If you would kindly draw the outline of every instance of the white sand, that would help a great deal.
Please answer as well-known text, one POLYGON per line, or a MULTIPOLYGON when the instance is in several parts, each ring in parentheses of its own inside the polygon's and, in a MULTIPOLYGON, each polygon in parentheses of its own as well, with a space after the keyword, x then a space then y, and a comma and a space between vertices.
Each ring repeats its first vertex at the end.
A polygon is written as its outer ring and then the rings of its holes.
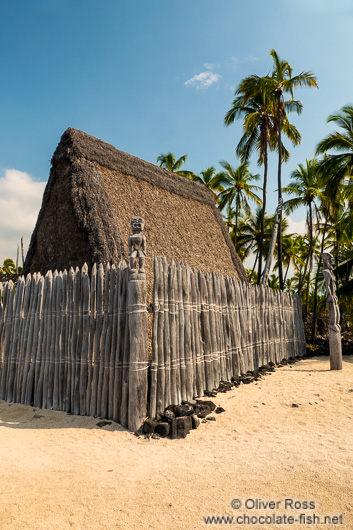
POLYGON ((137 438, 114 423, 102 429, 96 427, 97 419, 67 415, 62 413, 0 402, 0 529, 55 529, 78 528, 90 529, 113 528, 141 529, 145 528, 168 529, 218 527, 204 524, 203 515, 242 515, 259 516, 265 513, 298 517, 300 513, 307 515, 343 515, 343 525, 308 525, 296 523, 292 525, 247 526, 234 524, 231 528, 353 528, 353 390, 353 358, 345 357, 343 372, 330 372, 327 358, 307 360, 279 369, 256 384, 245 385, 212 399, 227 411, 217 416, 217 421, 204 423, 183 440, 137 438), (231 509, 230 502, 234 498, 281 501, 278 510, 231 509), (285 498, 314 501, 315 509, 298 510, 284 509, 285 498), (34 414, 41 414, 43 418, 33 419, 34 414))

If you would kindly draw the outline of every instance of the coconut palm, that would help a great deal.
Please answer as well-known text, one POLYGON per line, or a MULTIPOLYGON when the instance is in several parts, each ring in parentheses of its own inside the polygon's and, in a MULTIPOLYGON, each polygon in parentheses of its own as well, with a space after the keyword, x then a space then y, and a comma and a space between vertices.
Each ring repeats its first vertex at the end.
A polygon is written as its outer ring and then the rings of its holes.
POLYGON ((238 144, 236 150, 237 154, 243 162, 248 162, 250 156, 254 148, 258 153, 258 164, 264 164, 263 191, 262 202, 263 206, 262 211, 260 248, 259 253, 258 277, 260 277, 262 268, 263 243, 264 233, 264 219, 266 208, 267 180, 268 170, 268 150, 270 146, 270 133, 273 126, 273 114, 270 100, 266 91, 260 89, 261 78, 258 78, 258 90, 252 97, 248 97, 247 92, 243 90, 241 83, 236 92, 236 98, 232 101, 232 106, 225 116, 224 121, 225 125, 229 126, 237 118, 243 117, 243 135, 238 144))
POLYGON ((10 258, 6 258, 4 261, 2 266, 0 266, 0 274, 7 275, 13 275, 19 273, 20 275, 23 271, 22 267, 20 267, 20 265, 16 271, 16 266, 14 261, 10 258))
MULTIPOLYGON (((268 150, 274 150, 278 148, 278 140, 276 122, 277 103, 272 90, 268 90, 268 78, 253 75, 245 78, 238 86, 232 106, 225 116, 224 123, 229 126, 237 118, 243 117, 243 135, 237 146, 237 155, 243 160, 247 162, 254 148, 258 153, 258 165, 264 165, 263 196, 262 242, 263 238, 264 220, 266 209, 267 178, 268 170, 268 150)), ((294 125, 290 124, 286 116, 284 116, 282 129, 293 144, 297 145, 300 141, 300 134, 294 125)), ((263 251, 261 242, 258 269, 258 277, 260 282, 262 269, 262 255, 263 251)), ((282 143, 281 148, 282 161, 288 161, 289 153, 282 143)), ((289 109, 295 105, 300 108, 300 102, 291 102, 289 109)))
MULTIPOLYGON (((314 237, 313 216, 314 210, 317 218, 319 215, 319 211, 317 203, 321 196, 321 192, 319 174, 319 165, 316 159, 306 160, 306 165, 299 164, 298 168, 291 173, 291 180, 288 187, 283 188, 283 192, 296 196, 286 201, 283 207, 286 214, 289 214, 299 207, 304 205, 307 209, 307 221, 309 241, 309 250, 304 269, 303 280, 299 285, 298 290, 299 296, 306 277, 309 264, 312 258, 312 254, 314 237)), ((281 261, 279 253, 279 267, 281 261)))
POLYGON ((215 175, 216 171, 215 166, 211 166, 202 171, 201 171, 199 175, 195 174, 191 175, 191 180, 195 182, 202 184, 212 191, 215 200, 219 205, 218 196, 223 190, 223 187, 221 186, 214 187, 213 183, 213 179, 215 175))
MULTIPOLYGON (((305 263, 301 257, 300 253, 298 251, 297 234, 284 234, 283 226, 286 228, 288 225, 285 217, 282 221, 282 255, 283 263, 286 268, 284 276, 284 283, 286 283, 289 270, 291 265, 297 272, 299 270, 299 266, 304 268, 305 263)), ((278 269, 279 264, 278 259, 274 267, 274 270, 278 269)))
POLYGON ((157 157, 156 162, 159 163, 159 166, 169 171, 169 175, 173 173, 192 179, 195 173, 185 170, 180 170, 180 168, 186 161, 188 155, 186 154, 176 159, 173 153, 169 152, 164 154, 162 153, 157 157))
MULTIPOLYGON (((269 92, 275 95, 277 102, 277 109, 275 125, 278 136, 278 200, 280 201, 282 197, 282 180, 281 176, 282 158, 282 139, 281 141, 282 131, 285 133, 286 125, 286 113, 296 111, 299 115, 302 111, 302 103, 293 99, 293 93, 295 88, 302 87, 317 87, 317 80, 313 72, 305 71, 295 76, 292 76, 292 69, 289 62, 282 60, 273 48, 270 53, 273 59, 273 69, 271 75, 266 78, 266 87, 269 92), (288 93, 292 96, 290 100, 284 100, 283 94, 288 93)), ((281 288, 284 289, 282 259, 282 230, 278 229, 278 236, 279 279, 281 288)), ((282 219, 282 215, 280 215, 279 226, 281 225, 282 219)), ((296 143, 300 144, 300 135, 296 143)))
POLYGON ((195 174, 194 175, 192 179, 194 181, 200 183, 204 185, 209 189, 212 189, 212 180, 215 175, 216 171, 215 166, 211 166, 206 169, 207 170, 201 171, 199 175, 195 174))
POLYGON ((328 182, 328 191, 330 195, 334 195, 340 185, 344 182, 345 178, 353 176, 353 105, 345 105, 339 113, 330 115, 327 120, 328 123, 335 122, 343 131, 336 131, 330 134, 319 143, 316 150, 317 154, 326 154, 321 163, 321 170, 326 177, 328 182), (336 153, 330 153, 330 151, 336 151, 336 153))
POLYGON ((259 180, 260 176, 257 174, 252 174, 249 170, 247 163, 243 163, 235 168, 228 162, 223 159, 220 163, 224 170, 216 174, 212 181, 212 186, 215 188, 222 186, 223 190, 218 194, 219 206, 222 211, 225 208, 230 211, 234 205, 235 211, 234 244, 236 247, 237 237, 238 218, 241 208, 248 215, 251 211, 248 199, 254 200, 257 204, 261 204, 261 199, 256 195, 255 191, 262 189, 250 182, 259 180))
MULTIPOLYGON (((250 282, 255 273, 255 270, 258 260, 260 248, 262 215, 262 208, 257 208, 255 214, 239 218, 239 224, 237 246, 237 252, 241 255, 246 257, 252 252, 255 256, 255 261, 249 278, 250 282)), ((264 222, 264 234, 263 243, 264 255, 267 254, 270 243, 274 220, 274 218, 267 215, 265 215, 264 222)))

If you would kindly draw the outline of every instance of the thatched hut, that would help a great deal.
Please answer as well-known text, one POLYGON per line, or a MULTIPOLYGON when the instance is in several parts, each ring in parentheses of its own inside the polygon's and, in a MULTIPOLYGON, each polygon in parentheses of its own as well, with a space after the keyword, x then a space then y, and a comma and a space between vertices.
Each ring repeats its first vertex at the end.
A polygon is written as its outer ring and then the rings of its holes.
POLYGON ((70 128, 65 131, 52 158, 52 166, 35 229, 32 236, 25 263, 25 272, 45 272, 50 269, 62 270, 71 266, 81 266, 86 261, 90 267, 94 262, 118 262, 122 258, 127 258, 127 246, 131 217, 138 215, 144 217, 147 242, 146 271, 152 271, 154 255, 160 255, 177 261, 181 260, 198 269, 235 276, 246 282, 244 268, 230 240, 220 214, 215 205, 212 193, 203 186, 121 151, 83 132, 70 128))

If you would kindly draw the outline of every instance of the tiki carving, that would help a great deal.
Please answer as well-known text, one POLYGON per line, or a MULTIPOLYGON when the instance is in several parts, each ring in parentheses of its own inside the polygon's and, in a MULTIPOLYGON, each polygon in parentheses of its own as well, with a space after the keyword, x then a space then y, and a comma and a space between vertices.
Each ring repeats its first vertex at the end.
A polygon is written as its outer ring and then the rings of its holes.
POLYGON ((336 286, 335 277, 333 272, 332 259, 332 255, 329 253, 322 253, 323 265, 323 275, 325 280, 327 295, 327 304, 329 312, 329 328, 338 334, 340 332, 341 328, 339 324, 340 318, 340 314, 338 304, 338 300, 336 294, 336 286))
POLYGON ((323 276, 324 276, 327 294, 327 305, 329 313, 329 335, 330 359, 331 369, 342 370, 342 357, 341 334, 341 328, 339 324, 340 319, 340 315, 336 293, 336 286, 335 277, 333 272, 332 259, 332 255, 329 253, 322 253, 323 267, 323 276))
POLYGON ((129 237, 128 241, 130 261, 130 265, 131 273, 136 273, 137 265, 137 261, 139 266, 139 273, 143 274, 145 271, 146 242, 146 238, 143 234, 144 226, 144 219, 141 217, 133 217, 131 220, 131 225, 132 233, 129 237))

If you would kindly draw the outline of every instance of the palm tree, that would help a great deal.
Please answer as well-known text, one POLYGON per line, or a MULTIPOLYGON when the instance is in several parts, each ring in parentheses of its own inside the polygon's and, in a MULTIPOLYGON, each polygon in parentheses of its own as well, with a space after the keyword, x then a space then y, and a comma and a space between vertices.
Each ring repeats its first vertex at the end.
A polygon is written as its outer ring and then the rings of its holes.
MULTIPOLYGON (((278 199, 280 203, 282 196, 282 180, 281 176, 282 156, 282 143, 281 139, 282 131, 286 133, 286 113, 294 111, 300 114, 302 110, 302 103, 293 99, 293 92, 296 87, 317 87, 317 80, 313 73, 308 71, 299 74, 293 77, 292 74, 292 68, 288 62, 280 59, 276 51, 273 48, 270 53, 273 59, 273 68, 271 76, 267 77, 266 83, 267 89, 270 93, 274 94, 277 100, 276 127, 278 138, 278 199), (283 93, 289 93, 292 98, 286 102, 283 97, 283 93)), ((278 244, 279 276, 280 286, 283 291, 284 286, 283 277, 282 254, 282 232, 280 228, 278 231, 278 244)), ((296 141, 298 145, 300 142, 300 134, 296 141)), ((282 221, 282 217, 280 214, 279 227, 282 221)))
MULTIPOLYGON (((239 218, 239 224, 237 250, 238 254, 244 256, 244 259, 251 253, 255 254, 255 261, 249 278, 249 282, 255 274, 255 270, 258 260, 260 248, 262 215, 262 208, 257 208, 255 214, 239 218)), ((264 223, 264 230, 263 245, 264 255, 266 255, 270 244, 274 221, 274 217, 271 217, 265 214, 264 223)))
POLYGON ((223 191, 223 187, 221 186, 214 187, 213 181, 214 175, 215 177, 216 170, 214 166, 210 166, 203 171, 201 171, 199 175, 195 174, 191 175, 191 180, 198 183, 202 184, 208 188, 212 193, 217 204, 219 204, 218 195, 223 191))
POLYGON ((10 258, 6 258, 4 261, 2 266, 0 266, 0 274, 5 275, 9 275, 22 274, 23 270, 19 265, 16 271, 16 266, 14 261, 10 258))
POLYGON ((329 116, 327 120, 328 123, 333 122, 337 124, 342 130, 341 132, 336 131, 330 134, 319 143, 316 150, 317 154, 326 154, 321 163, 321 169, 323 173, 327 177, 328 183, 328 190, 329 194, 334 195, 339 186, 344 182, 345 178, 353 176, 353 105, 347 105, 342 108, 340 112, 329 116), (334 153, 326 153, 330 151, 337 151, 334 153))
MULTIPOLYGON (((288 225, 286 218, 283 218, 282 223, 282 242, 283 246, 282 251, 282 255, 283 263, 286 267, 284 278, 284 283, 286 284, 289 269, 291 265, 297 271, 299 270, 299 266, 304 268, 305 263, 302 259, 300 254, 298 250, 297 234, 286 234, 285 231, 288 225), (283 231, 283 226, 285 228, 283 231)), ((279 265, 278 259, 274 267, 274 270, 278 269, 279 265)))
POLYGON ((216 172, 216 170, 214 166, 210 166, 203 171, 201 171, 199 175, 195 174, 192 179, 194 181, 200 183, 204 185, 209 189, 213 189, 211 183, 214 176, 216 172))
MULTIPOLYGON (((258 165, 264 165, 263 198, 262 240, 264 228, 264 217, 266 210, 266 201, 268 166, 268 150, 272 151, 278 149, 278 140, 276 122, 277 103, 272 90, 268 90, 268 78, 253 75, 245 78, 238 86, 232 106, 225 116, 224 122, 227 126, 234 122, 235 118, 243 117, 243 135, 237 146, 236 152, 242 161, 248 161, 251 154, 254 149, 258 152, 258 165)), ((300 141, 300 134, 294 125, 290 124, 286 116, 284 116, 282 129, 293 144, 297 145, 300 141)), ((260 243, 260 249, 258 269, 258 280, 261 282, 263 245, 260 243)), ((281 155, 282 161, 288 161, 289 153, 281 143, 281 155)), ((293 108, 293 104, 300 108, 300 102, 293 102, 289 108, 293 108)))
POLYGON ((253 96, 249 97, 246 90, 244 90, 241 82, 235 94, 236 98, 232 101, 232 106, 225 116, 224 122, 227 127, 237 118, 244 117, 243 128, 244 133, 237 146, 236 151, 242 162, 248 162, 250 155, 254 149, 258 152, 258 165, 264 164, 263 191, 262 204, 261 235, 258 266, 258 279, 261 275, 263 250, 264 226, 264 218, 266 210, 267 179, 268 171, 268 151, 270 144, 270 133, 273 126, 273 114, 270 100, 266 91, 260 89, 261 81, 261 77, 256 80, 259 89, 255 91, 253 96))
POLYGON ((184 170, 180 170, 180 168, 186 161, 188 155, 186 154, 177 159, 175 157, 173 153, 169 152, 164 154, 162 153, 157 157, 156 162, 159 163, 159 166, 169 171, 169 177, 172 172, 185 177, 192 179, 195 173, 188 171, 184 170))
MULTIPOLYGON (((299 296, 304 283, 309 265, 312 259, 312 254, 314 237, 313 220, 313 207, 318 217, 319 211, 316 202, 321 196, 319 173, 319 165, 316 159, 306 160, 306 165, 299 164, 298 168, 291 173, 291 180, 288 187, 283 188, 283 192, 296 196, 288 200, 284 203, 284 211, 289 214, 299 207, 304 205, 307 209, 307 221, 309 240, 309 250, 304 269, 302 282, 299 284, 298 291, 299 296)), ((281 260, 278 252, 279 260, 279 267, 281 264, 281 260)))
POLYGON ((262 189, 255 185, 250 184, 250 182, 259 180, 260 176, 257 174, 252 174, 249 170, 247 163, 242 163, 236 169, 228 162, 223 160, 219 162, 225 171, 218 172, 212 180, 212 186, 216 188, 222 185, 223 189, 218 196, 220 210, 226 207, 229 211, 235 205, 234 245, 236 246, 237 238, 237 234, 238 220, 240 209, 244 210, 246 214, 250 214, 251 209, 247 198, 254 200, 257 204, 261 204, 261 199, 256 195, 255 190, 262 189))

